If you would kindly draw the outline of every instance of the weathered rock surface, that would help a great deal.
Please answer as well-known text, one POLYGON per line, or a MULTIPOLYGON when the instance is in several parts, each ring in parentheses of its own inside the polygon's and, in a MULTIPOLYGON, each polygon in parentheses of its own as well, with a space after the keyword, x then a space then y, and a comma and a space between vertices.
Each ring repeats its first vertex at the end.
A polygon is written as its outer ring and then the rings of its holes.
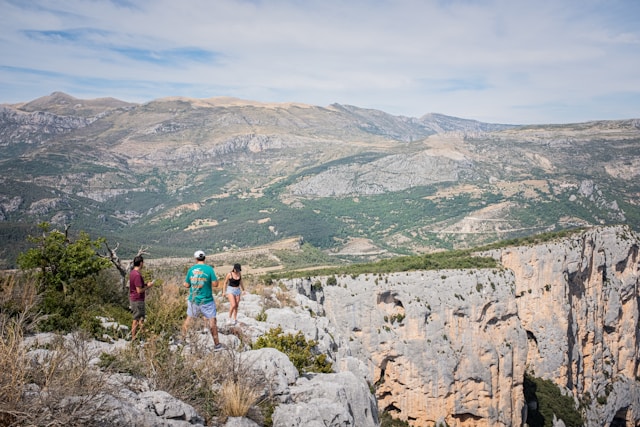
POLYGON ((308 303, 313 310, 322 310, 337 331, 338 350, 336 356, 339 361, 345 356, 352 356, 364 362, 368 369, 368 377, 376 386, 379 407, 417 426, 429 426, 445 421, 450 425, 520 425, 522 421, 521 407, 524 401, 522 392, 527 346, 526 332, 519 324, 513 290, 513 275, 506 270, 441 270, 338 278, 336 286, 324 286, 321 306, 308 303))
POLYGON ((376 384, 379 409, 390 411, 415 426, 429 426, 442 422, 452 426, 517 426, 526 422, 523 382, 524 371, 553 381, 586 407, 586 425, 599 426, 622 421, 632 426, 640 421, 640 389, 636 380, 638 373, 638 268, 640 239, 625 226, 596 228, 562 240, 532 246, 512 247, 491 251, 490 255, 501 261, 506 269, 432 271, 337 277, 337 286, 326 286, 326 277, 289 281, 288 285, 299 290, 301 305, 329 319, 328 327, 337 347, 333 353, 339 367, 346 356, 355 357, 366 366, 368 380, 376 384), (321 290, 311 284, 318 280, 324 285, 321 290))
MULTIPOLYGON (((237 351, 234 356, 241 359, 238 363, 248 367, 259 377, 267 379, 263 394, 274 398, 277 405, 273 418, 273 427, 334 426, 374 427, 379 425, 377 403, 364 376, 354 368, 355 374, 348 369, 343 372, 300 375, 294 365, 284 353, 272 348, 265 348, 257 350, 237 351)), ((100 393, 89 398, 83 398, 85 412, 90 412, 93 425, 157 427, 197 427, 206 425, 204 418, 190 405, 161 390, 154 390, 147 380, 120 373, 98 373, 99 356, 103 353, 110 353, 127 347, 131 343, 122 339, 111 343, 98 341, 83 342, 82 354, 87 358, 88 365, 93 366, 103 385, 100 393)), ((260 298, 256 295, 247 295, 239 320, 241 328, 253 339, 263 334, 269 329, 280 325, 279 320, 289 326, 284 328, 287 332, 296 332, 291 326, 298 326, 308 334, 315 336, 327 335, 327 319, 321 320, 322 329, 314 328, 314 320, 309 313, 298 308, 269 309, 272 321, 260 322, 246 315, 258 310, 260 298)), ((48 333, 25 338, 24 343, 30 362, 45 363, 51 358, 50 344, 60 338, 56 334, 48 333)), ((220 315, 220 341, 230 348, 241 348, 241 344, 226 323, 227 317, 225 313, 220 315)), ((247 418, 230 418, 220 424, 226 427, 249 427, 259 425, 247 418)), ((198 347, 213 351, 213 342, 209 333, 196 335, 198 347)), ((33 384, 27 392, 34 396, 45 392, 33 384)), ((72 334, 63 338, 71 343, 77 340, 72 334)), ((111 325, 103 318, 103 326, 119 328, 119 325, 111 325)), ((76 402, 58 402, 62 406, 76 402)), ((354 360, 350 366, 358 366, 358 362, 354 360)), ((188 344, 182 351, 190 351, 188 344)), ((178 351, 177 346, 172 346, 172 351, 178 351)))
POLYGON ((587 405, 587 415, 590 425, 606 425, 614 419, 627 420, 634 425, 640 420, 640 388, 638 382, 638 323, 640 316, 638 301, 640 242, 637 235, 625 227, 606 227, 595 229, 560 242, 530 247, 507 248, 491 253, 515 274, 515 298, 522 327, 527 331, 528 340, 527 365, 538 376, 549 379, 566 388, 580 401, 585 401, 587 396, 607 403, 587 405))

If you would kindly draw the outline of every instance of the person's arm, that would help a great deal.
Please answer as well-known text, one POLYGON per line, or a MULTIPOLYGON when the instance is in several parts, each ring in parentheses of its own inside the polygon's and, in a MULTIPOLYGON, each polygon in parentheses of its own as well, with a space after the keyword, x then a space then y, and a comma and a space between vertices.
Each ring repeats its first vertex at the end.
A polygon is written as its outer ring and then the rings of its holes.
POLYGON ((147 284, 140 287, 137 287, 136 289, 138 293, 145 293, 149 288, 153 286, 154 281, 153 280, 148 283, 147 284))
POLYGON ((225 295, 226 295, 226 291, 228 284, 231 273, 227 273, 227 275, 225 277, 223 285, 223 290, 222 294, 225 295))
POLYGON ((191 286, 189 281, 190 279, 189 274, 187 274, 187 276, 185 278, 183 285, 186 288, 190 288, 190 286, 191 286))
POLYGON ((137 293, 141 294, 146 292, 153 284, 153 281, 152 281, 147 284, 142 286, 136 286, 136 289, 137 293))
POLYGON ((215 275, 216 279, 211 281, 211 284, 212 288, 219 288, 220 286, 220 279, 216 278, 218 277, 216 276, 215 275))
POLYGON ((137 275, 134 279, 133 283, 136 289, 136 292, 139 294, 145 293, 147 289, 153 285, 153 281, 149 282, 146 286, 141 275, 137 275))

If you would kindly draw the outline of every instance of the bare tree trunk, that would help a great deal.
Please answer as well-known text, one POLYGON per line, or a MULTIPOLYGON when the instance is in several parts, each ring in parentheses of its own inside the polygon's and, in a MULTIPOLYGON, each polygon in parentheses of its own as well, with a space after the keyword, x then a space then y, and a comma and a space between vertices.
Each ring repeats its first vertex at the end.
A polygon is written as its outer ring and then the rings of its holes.
MULTIPOLYGON (((120 283, 123 293, 126 289, 126 278, 128 274, 129 274, 133 267, 133 261, 129 262, 123 263, 117 254, 117 251, 119 247, 119 243, 117 243, 115 247, 111 248, 106 241, 104 243, 107 251, 107 255, 98 255, 102 257, 109 259, 117 269, 120 275, 120 283)), ((138 251, 136 256, 140 255, 147 254, 148 247, 141 247, 138 251)))

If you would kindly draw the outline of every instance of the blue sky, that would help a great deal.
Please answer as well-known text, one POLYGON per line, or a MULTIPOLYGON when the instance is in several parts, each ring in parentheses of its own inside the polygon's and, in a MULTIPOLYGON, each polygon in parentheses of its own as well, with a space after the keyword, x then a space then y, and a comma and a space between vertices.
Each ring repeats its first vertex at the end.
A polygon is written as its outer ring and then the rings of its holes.
POLYGON ((495 123, 564 123, 615 119, 640 118, 640 0, 169 0, 0 0, 0 103, 23 103, 59 90, 79 98, 114 97, 125 101, 141 103, 168 96, 203 98, 227 96, 262 102, 295 102, 323 106, 338 103, 382 110, 391 114, 418 117, 431 112, 495 123))

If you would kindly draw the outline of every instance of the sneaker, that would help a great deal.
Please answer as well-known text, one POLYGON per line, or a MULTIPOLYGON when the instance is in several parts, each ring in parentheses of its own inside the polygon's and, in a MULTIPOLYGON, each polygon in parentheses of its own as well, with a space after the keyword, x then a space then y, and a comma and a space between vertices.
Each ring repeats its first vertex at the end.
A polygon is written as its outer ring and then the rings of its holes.
POLYGON ((224 349, 224 346, 220 343, 219 343, 215 345, 213 349, 214 351, 218 351, 224 349))

